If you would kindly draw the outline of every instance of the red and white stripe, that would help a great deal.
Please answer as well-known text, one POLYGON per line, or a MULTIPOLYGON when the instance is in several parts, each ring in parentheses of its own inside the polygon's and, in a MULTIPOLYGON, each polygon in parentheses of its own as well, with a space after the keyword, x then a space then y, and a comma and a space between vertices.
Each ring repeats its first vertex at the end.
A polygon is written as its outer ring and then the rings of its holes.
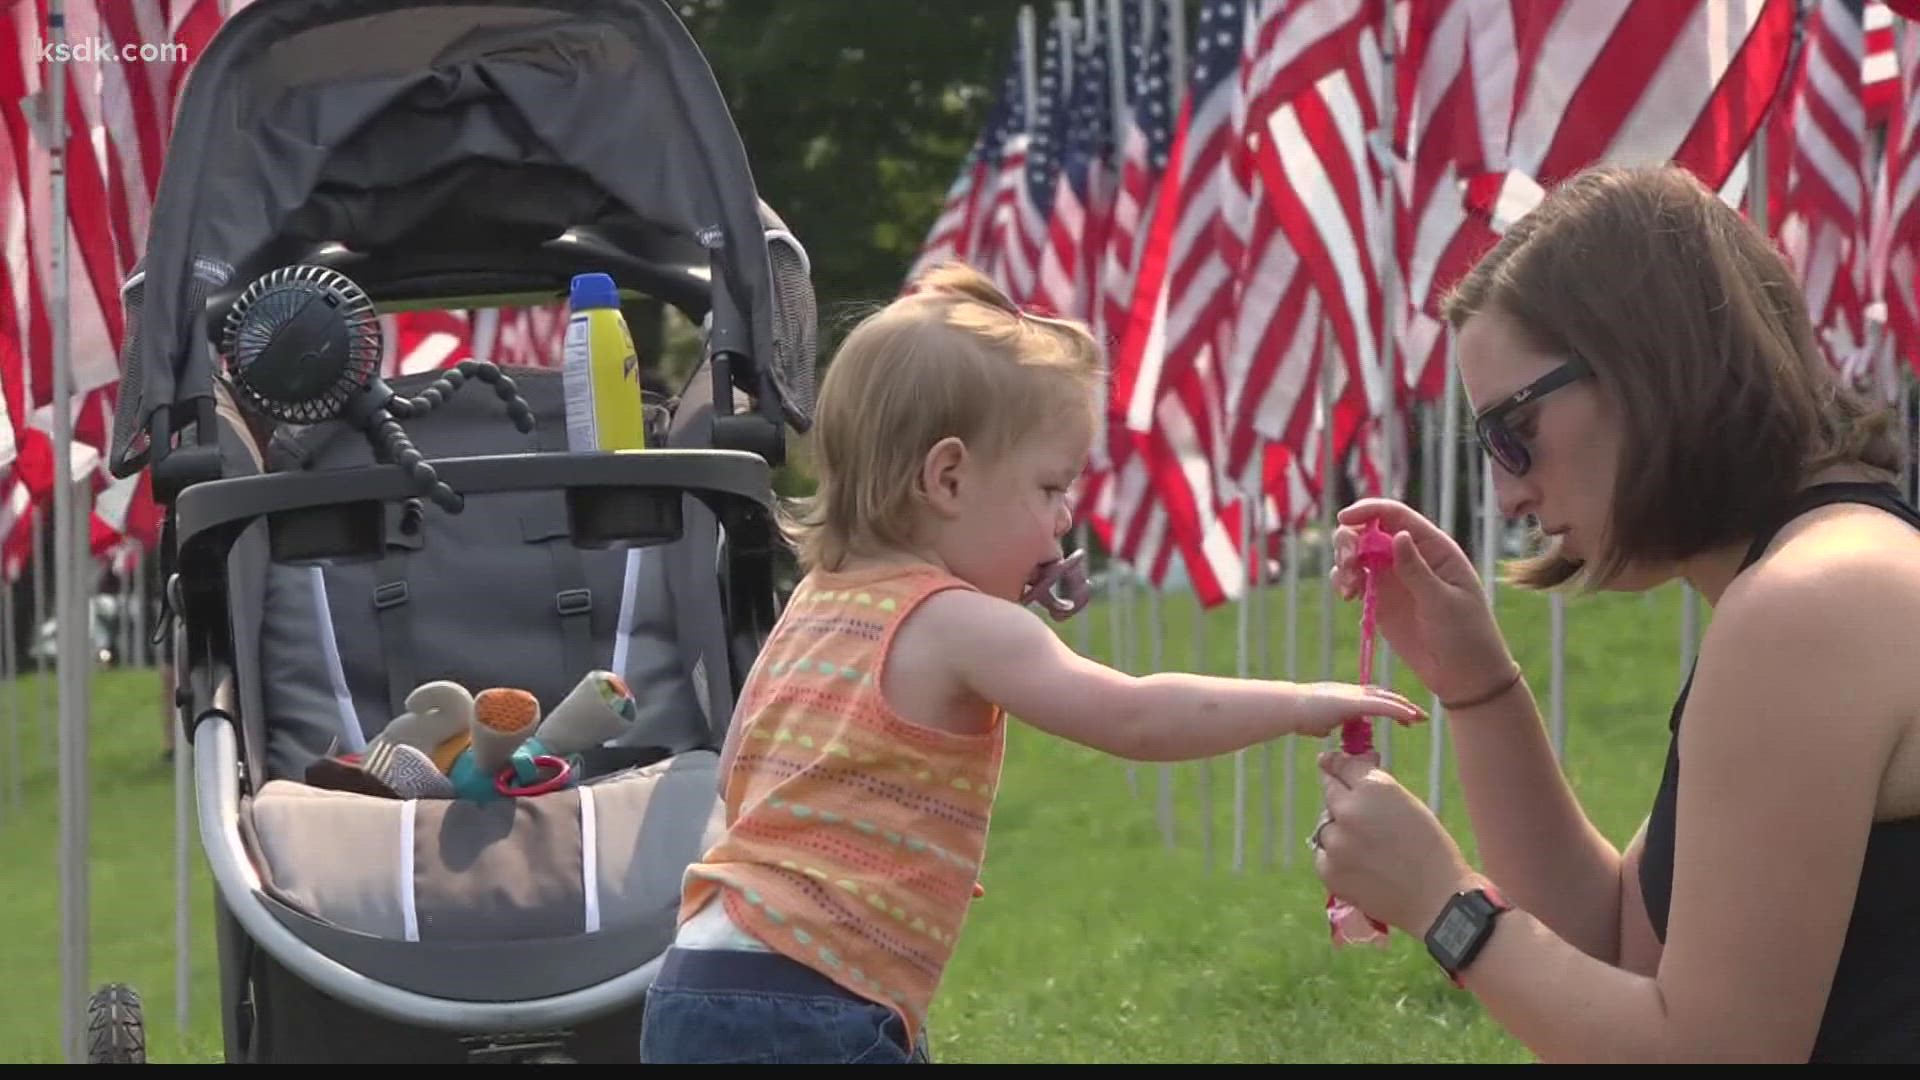
POLYGON ((1438 316, 1443 295, 1497 239, 1484 216, 1470 213, 1464 191, 1471 180, 1504 172, 1517 59, 1511 0, 1409 0, 1396 13, 1406 22, 1398 62, 1395 148, 1399 155, 1396 237, 1401 274, 1410 300, 1397 344, 1410 389, 1417 400, 1437 400, 1444 389, 1446 338, 1438 316))
POLYGON ((1237 248, 1234 312, 1225 340, 1226 423, 1225 468, 1242 491, 1258 491, 1264 499, 1259 520, 1271 536, 1312 511, 1324 449, 1314 447, 1316 400, 1323 369, 1325 300, 1283 225, 1279 207, 1259 175, 1259 158, 1271 139, 1265 122, 1297 95, 1344 66, 1360 46, 1367 19, 1377 17, 1377 5, 1356 0, 1274 0, 1264 5, 1241 65, 1241 107, 1235 121, 1241 131, 1232 164, 1245 196, 1237 248))
POLYGON ((1862 98, 1868 126, 1873 127, 1886 125, 1899 98, 1900 84, 1896 50, 1893 13, 1882 0, 1866 0, 1863 12, 1864 38, 1864 54, 1862 70, 1862 98))
POLYGON ((1211 50, 1217 64, 1230 65, 1241 52, 1248 31, 1243 5, 1213 3, 1202 9, 1190 54, 1196 77, 1212 90, 1184 98, 1167 169, 1141 251, 1129 321, 1114 363, 1113 393, 1123 423, 1151 479, 1151 490, 1184 557, 1196 595, 1207 606, 1238 597, 1245 574, 1238 550, 1238 511, 1220 485, 1221 403, 1220 345, 1231 317, 1237 253, 1222 243, 1230 228, 1221 218, 1226 209, 1245 203, 1230 162, 1239 135, 1233 125, 1239 81, 1232 70, 1202 71, 1203 53, 1211 50))
POLYGON ((1642 164, 1672 161, 1699 175, 1710 188, 1721 189, 1740 162, 1785 75, 1794 21, 1794 0, 1532 0, 1513 6, 1518 65, 1506 175, 1470 182, 1470 203, 1500 230, 1536 205, 1546 189, 1592 164, 1642 164))
POLYGON ((1802 280, 1812 322, 1829 362, 1858 385, 1870 380, 1873 357, 1867 335, 1864 301, 1869 289, 1867 218, 1871 150, 1865 104, 1865 29, 1859 0, 1818 0, 1808 9, 1803 47, 1787 81, 1787 100, 1769 122, 1769 221, 1802 280))
MULTIPOLYGON (((91 64, 42 65, 38 57, 46 26, 45 0, 11 0, 0 15, 0 94, 10 163, 0 177, 12 181, 0 195, 0 229, 4 229, 14 332, 23 343, 25 407, 31 411, 51 404, 53 351, 51 251, 55 229, 65 230, 68 333, 75 440, 103 449, 111 429, 99 407, 88 407, 91 394, 117 383, 121 316, 117 298, 120 272, 107 210, 106 184, 93 136, 91 96, 82 92, 81 80, 91 64), (54 221, 48 124, 51 88, 42 81, 47 70, 59 75, 66 131, 64 163, 69 211, 65 221, 54 221)), ((85 7, 78 14, 80 27, 90 26, 85 7)))
MULTIPOLYGON (((1298 254, 1320 298, 1325 319, 1342 362, 1334 373, 1334 395, 1343 419, 1334 422, 1335 459, 1344 459, 1354 435, 1375 429, 1397 411, 1398 396, 1383 348, 1387 306, 1382 272, 1392 254, 1379 249, 1387 215, 1382 164, 1373 149, 1386 88, 1380 37, 1383 7, 1374 2, 1356 5, 1335 0, 1295 0, 1296 8, 1314 13, 1317 25, 1332 25, 1325 8, 1339 6, 1348 28, 1324 64, 1265 115, 1264 140, 1256 151, 1266 199, 1271 202, 1278 228, 1298 254)), ((1362 475, 1389 478, 1400 471, 1383 461, 1362 462, 1362 475)), ((1369 441, 1362 455, 1385 453, 1386 446, 1369 441)))
MULTIPOLYGON (((1099 298, 1092 316, 1096 334, 1111 346, 1125 331, 1134 288, 1141 227, 1150 214, 1162 175, 1150 157, 1149 136, 1133 106, 1124 110, 1125 119, 1119 142, 1118 182, 1107 224, 1099 266, 1099 298)), ((1150 37, 1155 28, 1165 27, 1163 0, 1146 0, 1156 17, 1143 20, 1146 50, 1166 49, 1167 43, 1150 37)), ((1163 79, 1143 84, 1144 108, 1166 111, 1170 108, 1168 90, 1163 79)))
POLYGON ((1868 275, 1870 294, 1883 312, 1884 330, 1896 355, 1905 358, 1910 367, 1920 372, 1920 23, 1902 23, 1897 44, 1898 92, 1889 116, 1885 153, 1880 171, 1871 239, 1868 275))

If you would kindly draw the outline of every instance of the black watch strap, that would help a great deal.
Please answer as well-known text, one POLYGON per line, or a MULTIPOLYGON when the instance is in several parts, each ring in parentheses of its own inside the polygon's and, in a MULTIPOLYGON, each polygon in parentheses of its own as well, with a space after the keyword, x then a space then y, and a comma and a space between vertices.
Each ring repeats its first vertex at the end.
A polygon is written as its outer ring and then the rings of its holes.
POLYGON ((1453 895, 1425 934, 1425 944, 1430 954, 1458 987, 1461 982, 1460 975, 1479 953, 1491 935, 1498 916, 1512 907, 1490 882, 1480 887, 1464 890, 1453 895))

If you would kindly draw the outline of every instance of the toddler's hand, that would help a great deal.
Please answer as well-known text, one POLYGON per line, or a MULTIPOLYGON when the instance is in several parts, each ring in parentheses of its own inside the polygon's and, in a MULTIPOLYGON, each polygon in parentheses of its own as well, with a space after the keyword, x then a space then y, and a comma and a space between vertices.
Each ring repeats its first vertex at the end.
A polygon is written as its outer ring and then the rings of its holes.
POLYGON ((1345 721, 1370 717, 1387 717, 1404 726, 1428 720, 1426 712, 1413 702, 1396 692, 1383 687, 1334 682, 1304 684, 1300 688, 1302 699, 1300 733, 1320 737, 1338 730, 1345 721))

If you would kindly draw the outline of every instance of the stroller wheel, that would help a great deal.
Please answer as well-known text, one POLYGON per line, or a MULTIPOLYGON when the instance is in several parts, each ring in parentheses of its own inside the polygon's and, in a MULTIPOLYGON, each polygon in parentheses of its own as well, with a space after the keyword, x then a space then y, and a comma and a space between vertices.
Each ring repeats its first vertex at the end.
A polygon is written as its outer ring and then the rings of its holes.
POLYGON ((87 1022, 87 1063, 147 1063, 141 1000, 137 992, 125 984, 115 983, 104 986, 89 996, 87 1022))

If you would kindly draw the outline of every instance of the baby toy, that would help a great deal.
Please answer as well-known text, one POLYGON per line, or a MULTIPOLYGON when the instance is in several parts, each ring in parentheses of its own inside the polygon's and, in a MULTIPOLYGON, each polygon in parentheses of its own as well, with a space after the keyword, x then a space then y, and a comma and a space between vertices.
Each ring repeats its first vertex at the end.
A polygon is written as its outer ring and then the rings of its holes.
POLYGON ((577 785, 583 772, 582 756, 631 730, 640 712, 628 685, 611 671, 598 670, 588 673, 544 720, 538 698, 521 688, 494 687, 473 695, 457 683, 443 680, 420 686, 406 698, 406 710, 373 739, 363 755, 329 755, 308 766, 306 781, 314 786, 396 799, 457 798, 485 803, 503 797, 529 797, 577 785))

